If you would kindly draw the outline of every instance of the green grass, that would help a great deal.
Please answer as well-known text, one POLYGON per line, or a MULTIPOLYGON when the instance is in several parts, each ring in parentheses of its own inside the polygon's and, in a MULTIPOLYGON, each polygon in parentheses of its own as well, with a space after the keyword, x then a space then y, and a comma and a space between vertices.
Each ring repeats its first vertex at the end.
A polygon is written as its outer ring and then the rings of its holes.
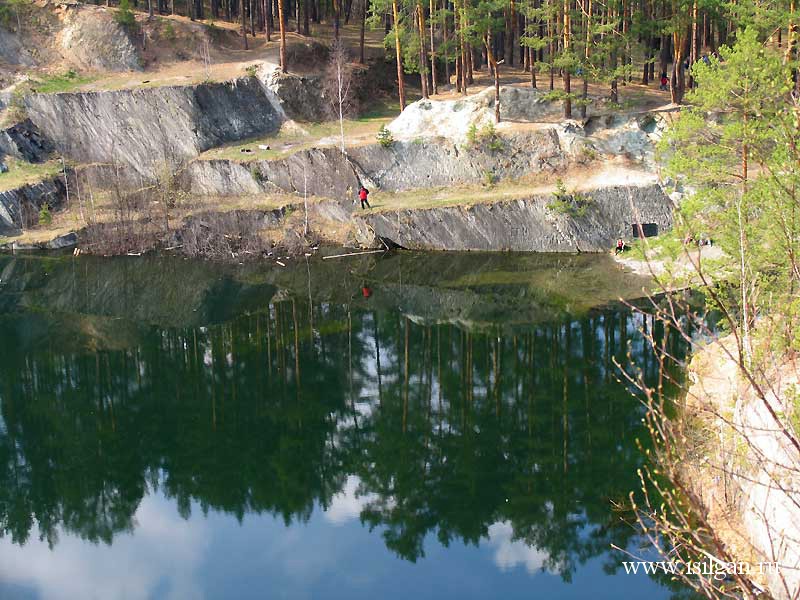
POLYGON ((70 70, 62 74, 55 75, 36 80, 32 83, 32 89, 39 93, 44 93, 48 94, 55 93, 61 93, 74 91, 83 85, 94 81, 96 77, 80 75, 72 70, 70 70))
POLYGON ((8 173, 0 173, 0 191, 5 191, 17 188, 27 184, 35 183, 54 176, 61 171, 61 166, 59 162, 55 161, 50 161, 46 163, 36 164, 29 163, 10 157, 5 157, 4 161, 9 168, 8 173))

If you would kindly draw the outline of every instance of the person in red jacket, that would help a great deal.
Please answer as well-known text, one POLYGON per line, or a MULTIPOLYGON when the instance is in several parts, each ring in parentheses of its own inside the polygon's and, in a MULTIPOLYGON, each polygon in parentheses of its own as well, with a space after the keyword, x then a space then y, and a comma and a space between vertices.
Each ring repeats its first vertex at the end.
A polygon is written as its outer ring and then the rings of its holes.
POLYGON ((371 208, 368 199, 369 191, 362 185, 359 191, 359 197, 362 209, 366 208, 371 208))

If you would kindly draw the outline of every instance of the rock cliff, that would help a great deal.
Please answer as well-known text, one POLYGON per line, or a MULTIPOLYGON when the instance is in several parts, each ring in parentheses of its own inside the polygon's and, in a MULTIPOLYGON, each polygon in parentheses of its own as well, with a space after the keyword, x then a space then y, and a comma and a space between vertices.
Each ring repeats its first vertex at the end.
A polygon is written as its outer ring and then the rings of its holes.
POLYGON ((354 216, 357 240, 364 246, 377 246, 379 237, 388 238, 406 248, 424 250, 501 251, 506 250, 540 252, 601 252, 609 250, 617 237, 631 238, 636 223, 654 223, 661 232, 672 227, 672 203, 658 184, 606 187, 585 193, 586 211, 580 215, 560 211, 552 205, 553 195, 472 205, 386 211, 354 216))
POLYGON ((30 120, 52 140, 57 151, 75 161, 89 163, 115 163, 123 167, 133 182, 137 178, 152 179, 167 167, 172 169, 209 148, 233 141, 265 134, 277 130, 285 116, 271 97, 272 93, 256 77, 246 77, 229 82, 81 93, 33 94, 24 99, 30 120))
POLYGON ((18 233, 20 229, 34 225, 38 222, 38 212, 46 203, 50 209, 56 210, 61 207, 65 200, 65 187, 62 178, 58 177, 34 184, 26 185, 16 189, 0 192, 0 235, 8 235, 18 233))

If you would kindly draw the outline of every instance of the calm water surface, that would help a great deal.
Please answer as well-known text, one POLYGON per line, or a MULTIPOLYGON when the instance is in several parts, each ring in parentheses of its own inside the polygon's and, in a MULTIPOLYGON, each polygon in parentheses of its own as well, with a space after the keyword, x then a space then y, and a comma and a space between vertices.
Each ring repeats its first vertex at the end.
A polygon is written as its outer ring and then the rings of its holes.
POLYGON ((619 294, 636 295, 644 282, 620 271, 605 258, 492 255, 412 255, 303 262, 285 269, 261 265, 227 266, 185 260, 0 257, 0 599, 380 598, 668 598, 673 592, 651 576, 626 576, 610 543, 638 552, 643 545, 627 515, 612 508, 637 487, 636 468, 643 462, 634 440, 644 437, 640 403, 617 381, 614 359, 624 361, 627 349, 651 378, 656 366, 637 329, 654 326, 612 302, 619 294))

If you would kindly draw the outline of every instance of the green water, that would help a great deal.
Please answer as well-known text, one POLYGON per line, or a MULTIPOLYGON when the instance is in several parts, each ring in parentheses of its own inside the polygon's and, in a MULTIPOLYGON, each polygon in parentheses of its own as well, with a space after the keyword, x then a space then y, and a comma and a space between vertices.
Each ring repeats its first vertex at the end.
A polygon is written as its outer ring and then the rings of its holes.
MULTIPOLYGON (((606 257, 560 256, 410 254, 292 263, 287 268, 148 258, 123 259, 0 257, 0 598, 619 598, 669 598, 670 591, 648 575, 625 575, 612 543, 638 552, 644 546, 626 513, 612 509, 637 487, 637 437, 645 439, 640 403, 618 381, 614 360, 625 362, 626 351, 651 379, 657 366, 638 330, 644 326, 663 336, 657 325, 614 302, 619 295, 639 295, 644 281, 623 273, 606 257)), ((686 353, 676 338, 668 340, 675 355, 686 353)))

